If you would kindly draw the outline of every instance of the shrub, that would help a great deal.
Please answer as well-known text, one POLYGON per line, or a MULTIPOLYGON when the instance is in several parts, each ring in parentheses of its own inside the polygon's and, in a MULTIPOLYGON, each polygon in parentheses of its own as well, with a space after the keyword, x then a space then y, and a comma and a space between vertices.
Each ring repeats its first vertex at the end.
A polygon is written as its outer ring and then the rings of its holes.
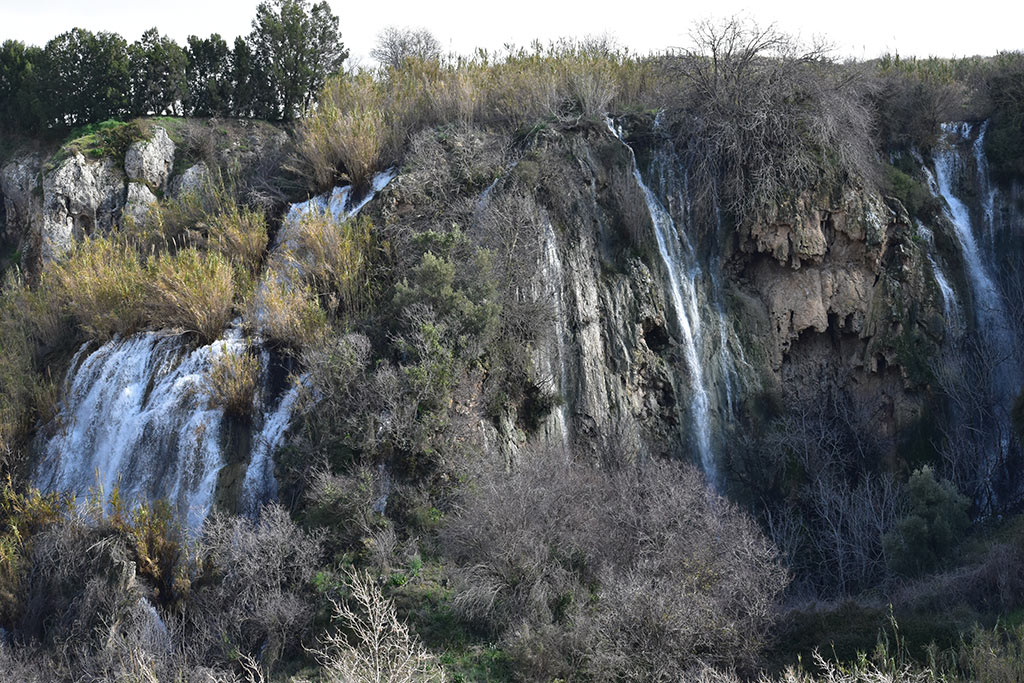
POLYGON ((194 190, 163 199, 150 207, 145 215, 138 219, 127 217, 124 222, 124 232, 142 253, 158 250, 172 250, 191 246, 219 252, 229 260, 253 273, 262 259, 268 238, 265 214, 260 210, 240 205, 235 177, 226 177, 218 172, 194 190))
POLYGON ((226 342, 213 360, 206 387, 210 407, 221 409, 227 414, 240 418, 248 418, 254 410, 254 401, 259 379, 259 359, 254 355, 243 350, 239 352, 228 348, 226 342))
POLYGON ((502 635, 535 679, 572 674, 614 679, 679 680, 696 663, 731 665, 751 663, 759 650, 772 617, 774 602, 787 581, 772 549, 749 519, 722 499, 713 497, 692 467, 665 463, 647 463, 616 472, 549 462, 534 462, 518 473, 485 475, 441 531, 441 549, 454 565, 456 610, 502 635))
POLYGON ((383 683, 403 683, 409 681, 446 681, 446 675, 433 656, 426 651, 397 615, 394 603, 383 595, 380 589, 371 577, 365 573, 351 571, 346 576, 345 585, 350 595, 349 599, 334 603, 334 620, 339 628, 322 638, 321 649, 313 651, 323 668, 324 680, 330 683, 354 683, 358 681, 371 681, 383 683))
POLYGON ((31 545, 34 536, 62 520, 69 512, 73 502, 58 494, 43 494, 34 489, 21 493, 15 491, 9 480, 0 490, 0 623, 11 625, 22 610, 23 598, 21 580, 31 561, 31 545))
POLYGON ((714 195, 742 223, 784 206, 806 192, 815 192, 851 177, 872 180, 876 161, 871 139, 871 118, 859 72, 831 63, 822 47, 803 48, 794 39, 772 27, 764 28, 734 17, 721 23, 702 22, 693 30, 694 47, 669 63, 669 68, 685 83, 669 113, 677 131, 676 144, 687 161, 695 189, 703 196, 714 195))
POLYGON ((154 587, 153 597, 157 603, 164 606, 173 605, 185 595, 189 588, 190 570, 188 554, 183 529, 175 517, 175 509, 166 501, 159 500, 148 504, 123 500, 115 488, 107 502, 108 510, 104 511, 102 490, 98 492, 90 503, 91 521, 97 528, 107 528, 125 540, 134 560, 136 572, 154 587))
POLYGON ((291 283, 282 274, 269 270, 264 273, 248 306, 246 315, 248 326, 270 343, 293 349, 299 349, 312 345, 326 333, 327 327, 326 315, 319 305, 314 291, 308 285, 291 283))
POLYGON ((979 66, 974 59, 903 58, 898 55, 886 55, 878 60, 871 84, 870 97, 874 108, 877 125, 876 138, 883 153, 917 150, 922 152, 930 149, 938 142, 942 122, 977 117, 966 110, 968 106, 984 99, 973 82, 973 73, 979 66))
POLYGON ((330 80, 319 98, 317 110, 299 123, 299 136, 297 144, 297 156, 293 163, 298 171, 310 180, 315 189, 331 187, 339 178, 347 178, 352 184, 361 185, 388 160, 389 152, 393 154, 392 139, 397 133, 389 128, 388 112, 385 108, 383 86, 368 71, 349 76, 337 76, 330 80))
POLYGON ((910 512, 883 538, 889 565, 895 572, 907 575, 916 574, 933 568, 949 557, 949 552, 958 545, 969 524, 968 511, 970 503, 965 497, 958 493, 950 482, 937 480, 931 468, 925 467, 914 472, 908 485, 910 512))
POLYGON ((146 322, 146 272, 134 248, 117 236, 88 238, 74 245, 66 260, 53 265, 53 278, 62 290, 62 296, 67 302, 67 309, 87 335, 97 340, 105 340, 117 334, 128 335, 142 328, 146 322))
POLYGON ((372 470, 364 466, 357 466, 350 474, 336 475, 320 469, 313 473, 306 495, 308 504, 304 512, 306 524, 324 529, 326 545, 337 554, 367 549, 360 544, 388 525, 387 520, 374 509, 380 498, 372 470))
POLYGON ((230 263, 217 252, 201 252, 194 248, 188 248, 173 254, 160 254, 151 258, 148 267, 151 279, 147 304, 151 322, 160 327, 176 327, 196 335, 201 342, 207 343, 219 337, 233 317, 235 289, 234 271, 230 263))
POLYGON ((320 537, 316 534, 306 534, 293 523, 284 509, 274 504, 262 507, 258 520, 214 515, 204 525, 199 551, 204 567, 204 574, 185 606, 183 627, 198 660, 204 662, 231 662, 241 655, 248 655, 260 661, 264 669, 270 670, 282 655, 296 650, 312 619, 311 582, 320 560, 320 537))

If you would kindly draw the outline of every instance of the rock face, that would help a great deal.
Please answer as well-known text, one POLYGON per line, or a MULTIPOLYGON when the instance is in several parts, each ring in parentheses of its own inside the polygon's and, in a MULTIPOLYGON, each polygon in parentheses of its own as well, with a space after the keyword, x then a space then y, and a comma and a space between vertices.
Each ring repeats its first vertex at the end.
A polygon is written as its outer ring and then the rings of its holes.
MULTIPOLYGON (((511 462, 524 455, 524 447, 592 455, 649 453, 676 456, 697 453, 694 395, 700 381, 706 387, 712 442, 719 449, 735 425, 745 421, 762 395, 773 394, 781 401, 818 400, 837 388, 847 391, 870 413, 879 431, 892 436, 921 417, 928 388, 920 359, 934 356, 944 339, 943 300, 916 229, 899 202, 860 187, 828 188, 821 197, 803 197, 789 211, 746 226, 723 226, 690 210, 684 182, 665 181, 670 169, 650 162, 660 150, 638 150, 640 174, 675 220, 682 248, 691 248, 699 265, 682 272, 694 296, 685 303, 698 361, 696 370, 686 358, 685 342, 669 290, 666 266, 656 249, 654 221, 633 173, 630 149, 604 128, 542 136, 516 165, 476 200, 479 215, 501 202, 536 205, 537 264, 531 295, 552 304, 555 321, 532 353, 537 385, 551 388, 562 400, 535 430, 523 423, 527 406, 512 406, 501 416, 483 420, 483 444, 497 444, 511 462)), ((404 178, 400 175, 384 197, 400 204, 404 178)), ((415 198, 383 213, 416 214, 415 198)), ((650 139, 650 131, 642 131, 634 139, 650 139)))
MULTIPOLYGON (((107 157, 94 159, 77 152, 69 155, 49 170, 43 154, 31 153, 17 157, 0 170, 0 246, 21 252, 21 265, 31 272, 65 253, 76 240, 90 234, 106 232, 126 218, 140 220, 160 196, 198 190, 212 176, 205 162, 196 163, 177 175, 173 173, 177 150, 174 142, 163 127, 153 125, 149 139, 134 142, 126 151, 123 159, 107 157)), ((271 129, 248 130, 253 126, 239 124, 248 136, 247 143, 236 148, 226 142, 218 163, 245 168, 259 152, 278 148, 288 140, 285 133, 271 129)))
POLYGON ((199 162, 185 170, 171 182, 171 194, 176 197, 196 192, 201 189, 210 178, 210 172, 206 162, 199 162))
POLYGON ((6 164, 0 171, 0 195, 3 207, 3 220, 0 224, 0 242, 11 245, 22 253, 22 259, 30 262, 38 251, 38 239, 33 240, 33 236, 38 237, 42 223, 42 209, 38 198, 41 193, 39 177, 42 161, 39 155, 30 154, 6 164))
POLYGON ((900 204, 859 188, 846 188, 839 198, 815 204, 807 198, 794 218, 749 226, 736 235, 737 247, 729 258, 731 298, 743 304, 734 311, 751 357, 759 361, 762 386, 781 395, 785 401, 814 401, 821 394, 839 386, 852 392, 873 416, 880 432, 891 436, 921 416, 926 380, 912 356, 921 361, 936 354, 944 336, 944 326, 931 323, 942 316, 942 298, 909 218, 900 204))
POLYGON ((116 160, 106 158, 96 161, 87 160, 81 153, 67 159, 43 178, 43 219, 40 238, 41 250, 40 256, 44 262, 58 258, 70 248, 74 241, 98 231, 103 232, 109 231, 120 218, 126 199, 126 177, 116 160))
POLYGON ((163 128, 155 127, 152 139, 134 142, 127 150, 124 161, 124 169, 130 181, 144 184, 156 190, 164 191, 174 163, 175 147, 174 143, 163 128))

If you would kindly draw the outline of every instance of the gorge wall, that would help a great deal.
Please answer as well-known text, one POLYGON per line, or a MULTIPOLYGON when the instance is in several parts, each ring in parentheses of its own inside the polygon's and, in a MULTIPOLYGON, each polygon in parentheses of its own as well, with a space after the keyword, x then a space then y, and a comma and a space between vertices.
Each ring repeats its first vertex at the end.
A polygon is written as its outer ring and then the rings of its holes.
MULTIPOLYGON (((817 190, 737 227, 691 189, 686 167, 654 120, 641 118, 541 132, 495 169, 484 191, 449 187, 455 197, 474 206, 465 234, 481 243, 514 230, 532 267, 519 295, 548 307, 543 329, 530 348, 530 397, 549 397, 543 409, 527 401, 507 403, 496 416, 480 406, 487 376, 482 372, 476 394, 461 398, 460 409, 480 448, 509 463, 544 452, 555 457, 634 458, 641 454, 686 458, 701 464, 713 486, 727 487, 738 438, 764 428, 777 412, 798 405, 821 405, 842 396, 896 456, 910 438, 935 441, 938 432, 921 435, 920 425, 951 419, 974 439, 972 461, 990 484, 984 506, 1007 505, 1019 486, 1010 471, 1009 409, 1020 391, 1019 302, 1012 300, 1022 224, 1019 187, 1000 191, 988 178, 981 143, 985 124, 950 126, 932 158, 915 158, 919 182, 927 184, 935 201, 931 215, 911 215, 900 201, 859 180, 817 190), (972 339, 985 345, 989 377, 972 376, 985 408, 979 418, 960 409, 936 362, 972 339), (502 214, 511 204, 530 207, 525 221, 502 214)), ((118 479, 133 495, 170 497, 200 522, 220 491, 230 491, 228 507, 249 507, 277 492, 268 458, 283 441, 293 400, 272 378, 276 361, 261 340, 230 329, 222 341, 197 349, 157 331, 82 349, 70 366, 58 419, 40 428, 36 480, 46 488, 88 489, 98 468, 108 488, 118 479), (263 390, 258 417, 242 429, 193 400, 219 344, 239 344, 260 355, 263 390)), ((39 154, 14 160, 0 174, 5 240, 20 249, 24 266, 36 271, 66 252, 73 241, 143 213, 158 197, 190 191, 207 171, 202 166, 176 167, 175 145, 160 127, 149 139, 134 143, 123 158, 70 156, 46 171, 39 154)), ((357 202, 376 225, 387 231, 423 213, 414 173, 403 167, 357 202)))

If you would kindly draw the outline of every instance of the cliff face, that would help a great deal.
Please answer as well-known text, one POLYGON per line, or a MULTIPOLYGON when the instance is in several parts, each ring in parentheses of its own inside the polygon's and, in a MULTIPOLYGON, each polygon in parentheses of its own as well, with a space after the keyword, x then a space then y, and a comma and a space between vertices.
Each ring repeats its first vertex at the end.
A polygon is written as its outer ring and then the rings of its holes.
MULTIPOLYGON (((534 383, 560 397, 536 432, 523 425, 527 405, 510 405, 498 420, 481 419, 484 444, 498 444, 507 459, 515 460, 524 446, 578 455, 639 452, 694 458, 714 477, 718 455, 726 442, 765 402, 813 401, 844 390, 868 412, 881 433, 893 437, 920 418, 930 390, 927 364, 947 337, 942 295, 932 274, 928 254, 901 203, 860 187, 827 188, 819 197, 806 197, 767 220, 735 229, 700 217, 691 207, 682 169, 663 141, 651 143, 651 131, 638 130, 623 139, 602 127, 540 135, 515 165, 476 199, 475 223, 487 223, 490 209, 509 202, 533 206, 534 226, 507 225, 524 235, 534 256, 531 284, 522 295, 550 305, 551 321, 532 351, 534 383), (637 155, 629 145, 633 139, 641 140, 637 155)), ((414 198, 404 194, 402 173, 382 195, 381 221, 396 222, 417 210, 414 198)))
POLYGON ((169 121, 176 138, 186 143, 187 150, 180 149, 164 125, 151 124, 120 155, 109 151, 82 150, 75 142, 69 143, 49 156, 36 152, 16 156, 0 169, 0 201, 4 208, 0 225, 0 241, 20 253, 20 264, 30 272, 35 272, 47 262, 60 258, 76 240, 94 233, 105 234, 127 217, 138 219, 162 196, 196 188, 210 172, 204 155, 225 168, 240 168, 253 165, 262 156, 273 158, 288 140, 285 134, 265 124, 242 122, 214 133, 212 124, 169 121))
POLYGON ((816 399, 839 387, 848 390, 870 413, 882 433, 890 436, 920 417, 928 382, 927 359, 935 356, 945 336, 942 299, 931 273, 928 258, 902 205, 863 188, 847 187, 821 198, 802 198, 796 206, 772 220, 739 229, 726 266, 731 271, 727 283, 740 307, 734 313, 752 358, 756 358, 764 387, 780 393, 786 401, 816 399))
MULTIPOLYGON (((908 215, 900 201, 858 184, 822 188, 756 221, 734 227, 714 212, 700 211, 690 192, 686 170, 664 139, 641 122, 627 136, 613 124, 543 131, 502 163, 479 168, 478 179, 460 186, 440 171, 497 144, 485 135, 468 136, 470 148, 437 152, 417 169, 404 168, 366 207, 376 227, 388 234, 404 223, 461 222, 468 239, 483 243, 503 240, 528 261, 516 294, 545 310, 530 349, 526 398, 484 410, 489 374, 480 369, 467 395, 454 398, 481 446, 510 464, 539 450, 567 457, 632 458, 641 453, 698 460, 716 486, 728 478, 723 455, 739 437, 762 428, 765 415, 794 404, 824 404, 839 395, 852 402, 894 454, 904 433, 925 419, 943 388, 933 361, 980 321, 978 299, 953 195, 945 198, 942 172, 930 190, 945 206, 926 224, 908 215)), ((79 236, 109 227, 209 172, 202 163, 174 173, 176 146, 158 128, 151 139, 133 144, 124 161, 70 156, 35 185, 40 159, 27 157, 6 166, 3 173, 6 226, 40 262, 57 257, 79 236)), ((992 199, 1003 237, 1020 227, 1011 201, 992 199)), ((963 195, 978 195, 979 161, 959 174, 963 195)), ((947 154, 960 158, 972 140, 950 141, 947 154)), ((945 167, 940 161, 922 162, 922 179, 945 167)), ((982 221, 987 210, 975 201, 972 212, 982 221)))

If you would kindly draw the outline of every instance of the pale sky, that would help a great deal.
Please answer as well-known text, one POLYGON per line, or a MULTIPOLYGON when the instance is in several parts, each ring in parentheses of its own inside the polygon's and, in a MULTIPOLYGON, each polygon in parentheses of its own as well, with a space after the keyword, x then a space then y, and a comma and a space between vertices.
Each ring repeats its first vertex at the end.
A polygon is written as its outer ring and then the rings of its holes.
MULTIPOLYGON (((759 3, 719 0, 704 3, 666 0, 562 2, 555 0, 523 0, 492 2, 409 0, 329 0, 339 18, 342 38, 354 58, 367 64, 377 33, 387 25, 428 28, 449 51, 467 54, 477 47, 500 49, 505 42, 526 45, 534 39, 610 34, 621 44, 641 53, 687 44, 689 27, 697 20, 743 13, 763 24, 774 22, 781 29, 807 38, 825 36, 837 47, 837 55, 868 59, 893 50, 903 55, 950 56, 989 55, 1001 50, 1024 50, 1024 3, 1019 0, 976 0, 972 2, 885 0, 795 0, 759 3)), ((164 0, 158 3, 139 0, 0 0, 0 41, 12 38, 39 45, 71 27, 115 31, 132 42, 153 25, 183 44, 187 35, 219 33, 231 42, 236 35, 248 33, 258 0, 164 0)))

